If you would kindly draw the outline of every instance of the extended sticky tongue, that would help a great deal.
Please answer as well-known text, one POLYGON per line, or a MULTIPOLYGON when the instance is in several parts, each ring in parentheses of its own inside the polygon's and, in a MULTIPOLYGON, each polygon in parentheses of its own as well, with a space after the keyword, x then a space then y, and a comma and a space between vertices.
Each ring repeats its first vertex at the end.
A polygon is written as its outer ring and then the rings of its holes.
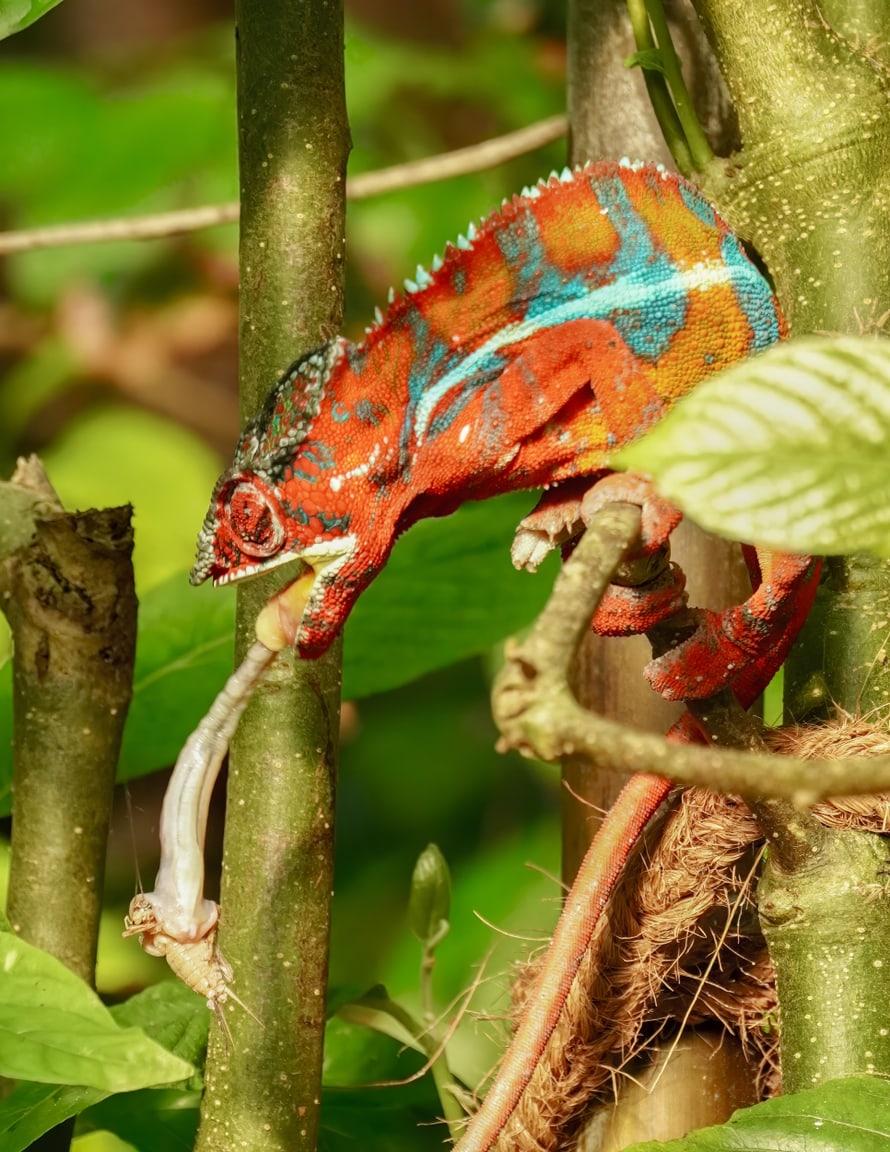
POLYGON ((303 613, 309 598, 316 574, 311 570, 299 578, 269 600, 258 615, 255 627, 256 637, 270 649, 277 652, 295 643, 303 613))

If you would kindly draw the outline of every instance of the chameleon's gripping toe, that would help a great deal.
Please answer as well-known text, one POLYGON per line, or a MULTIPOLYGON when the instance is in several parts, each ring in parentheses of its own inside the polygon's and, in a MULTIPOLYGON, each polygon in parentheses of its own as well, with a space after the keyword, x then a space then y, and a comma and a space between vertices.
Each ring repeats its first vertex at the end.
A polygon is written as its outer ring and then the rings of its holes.
POLYGON ((648 480, 635 474, 601 473, 596 476, 573 479, 545 492, 533 510, 518 525, 511 550, 513 566, 534 571, 552 550, 558 547, 569 547, 595 515, 610 503, 627 503, 639 505, 642 517, 637 554, 652 554, 665 546, 671 533, 681 520, 680 512, 663 499, 648 480))

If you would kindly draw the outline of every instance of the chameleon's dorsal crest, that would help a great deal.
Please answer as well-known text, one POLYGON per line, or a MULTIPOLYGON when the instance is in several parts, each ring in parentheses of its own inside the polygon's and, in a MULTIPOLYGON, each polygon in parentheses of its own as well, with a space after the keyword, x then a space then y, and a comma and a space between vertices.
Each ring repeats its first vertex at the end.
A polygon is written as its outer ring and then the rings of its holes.
POLYGON ((253 470, 261 475, 270 474, 280 462, 293 456, 294 449, 305 440, 312 423, 319 411, 326 384, 346 348, 346 341, 337 338, 308 353, 292 365, 269 393, 261 410, 245 429, 235 454, 234 467, 253 470))

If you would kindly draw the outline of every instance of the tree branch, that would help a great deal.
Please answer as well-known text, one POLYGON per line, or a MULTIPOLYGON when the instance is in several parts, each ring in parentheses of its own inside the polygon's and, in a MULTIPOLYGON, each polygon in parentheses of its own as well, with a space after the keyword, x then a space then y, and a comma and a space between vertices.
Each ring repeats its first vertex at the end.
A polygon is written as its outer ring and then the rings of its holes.
MULTIPOLYGON (((339 721, 340 643, 316 661, 297 661, 292 650, 279 655, 247 709, 231 746, 221 896, 220 947, 235 971, 238 994, 263 1023, 240 1014, 230 1022, 235 1041, 227 1054, 217 1028, 212 1029, 197 1151, 308 1152, 316 1148, 319 1127, 330 905, 333 884, 334 800, 339 721)), ((342 4, 336 0, 306 0, 301 4, 270 4, 263 0, 237 0, 239 146, 242 199, 240 249, 240 373, 242 417, 254 416, 283 367, 339 329, 342 317, 346 161, 349 145, 344 94, 342 4)), ((275 573, 239 588, 236 646, 238 660, 254 638, 254 625, 261 607, 287 578, 275 573)))
POLYGON ((570 754, 584 754, 615 769, 632 773, 650 773, 718 791, 756 797, 784 797, 803 807, 829 796, 876 792, 890 787, 890 756, 864 760, 799 760, 788 757, 674 744, 646 733, 638 732, 584 710, 574 697, 567 682, 570 663, 610 579, 611 571, 603 561, 605 543, 613 531, 608 508, 590 526, 557 578, 551 598, 528 637, 521 644, 511 641, 507 651, 507 662, 494 683, 493 714, 502 734, 501 749, 512 748, 548 761, 570 754))
POLYGON ((136 629, 136 602, 131 561, 132 537, 129 507, 67 514, 60 506, 37 459, 21 462, 11 485, 35 496, 32 540, 0 566, 1 602, 13 634, 14 791, 12 847, 8 911, 13 927, 23 938, 53 954, 86 981, 93 984, 107 836, 115 771, 131 691, 136 629))
MULTIPOLYGON (((346 194, 348 200, 366 199, 386 193, 490 169, 564 137, 567 128, 565 115, 557 115, 510 133, 446 153, 354 176, 347 181, 346 194)), ((241 215, 238 201, 135 217, 78 222, 17 231, 0 232, 0 256, 44 248, 125 240, 146 240, 167 238, 237 221, 241 215)))

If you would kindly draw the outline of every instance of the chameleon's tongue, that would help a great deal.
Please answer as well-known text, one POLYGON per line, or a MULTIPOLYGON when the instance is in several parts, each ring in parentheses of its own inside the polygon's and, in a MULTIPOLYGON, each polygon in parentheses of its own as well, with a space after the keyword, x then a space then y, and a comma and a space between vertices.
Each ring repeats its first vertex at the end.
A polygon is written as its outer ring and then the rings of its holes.
POLYGON ((316 573, 310 570, 273 597, 265 604, 257 618, 255 629, 257 638, 270 649, 277 652, 295 643, 301 619, 315 579, 316 573))

